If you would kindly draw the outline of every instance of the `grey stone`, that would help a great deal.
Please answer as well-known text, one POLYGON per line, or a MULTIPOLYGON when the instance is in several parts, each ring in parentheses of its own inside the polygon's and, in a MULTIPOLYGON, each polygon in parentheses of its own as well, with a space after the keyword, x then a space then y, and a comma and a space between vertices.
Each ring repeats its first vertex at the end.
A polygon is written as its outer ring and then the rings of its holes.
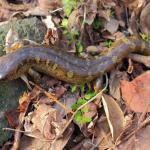
MULTIPOLYGON (((19 78, 18 80, 10 81, 6 83, 2 84, 0 82, 0 146, 11 137, 12 133, 13 132, 5 131, 5 132, 1 129, 8 127, 8 123, 3 113, 9 110, 16 109, 18 106, 19 97, 21 96, 23 92, 27 90, 27 88, 25 84, 19 78)), ((11 27, 12 27, 19 33, 19 37, 22 39, 24 38, 32 40, 37 42, 40 43, 43 41, 44 36, 46 32, 46 28, 44 24, 38 19, 35 17, 31 18, 14 21, 12 21, 7 24, 0 26, 0 45, 4 45, 6 35, 10 28, 11 27)), ((0 55, 1 57, 4 53, 3 48, 5 47, 1 46, 0 49, 0 55)))

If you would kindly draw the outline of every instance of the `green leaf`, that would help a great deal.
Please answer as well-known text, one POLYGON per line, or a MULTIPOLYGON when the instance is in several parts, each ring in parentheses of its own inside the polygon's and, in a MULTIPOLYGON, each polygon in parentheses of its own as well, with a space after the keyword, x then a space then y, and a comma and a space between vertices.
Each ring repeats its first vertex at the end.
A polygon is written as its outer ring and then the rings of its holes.
POLYGON ((61 25, 63 26, 61 27, 67 28, 68 26, 68 19, 64 18, 62 21, 61 25))
POLYGON ((81 114, 81 113, 82 112, 78 111, 75 116, 74 118, 76 122, 80 122, 82 117, 81 114))
POLYGON ((73 9, 77 7, 77 0, 62 0, 64 8, 64 11, 67 17, 69 16, 73 9))
POLYGON ((77 89, 77 85, 75 84, 74 83, 71 87, 71 91, 72 93, 76 92, 77 89))
POLYGON ((87 102, 85 99, 79 99, 76 103, 71 106, 72 110, 74 111, 78 109, 79 107, 87 102))
POLYGON ((78 106, 79 107, 77 103, 76 103, 71 106, 71 107, 73 111, 77 110, 78 106))
POLYGON ((77 104, 81 105, 80 106, 86 103, 87 101, 84 99, 79 99, 77 102, 77 104))
POLYGON ((83 52, 83 48, 82 44, 78 41, 76 44, 76 51, 79 53, 83 52))
POLYGON ((81 84, 80 88, 82 93, 84 93, 85 89, 85 84, 81 84))
POLYGON ((85 113, 89 112, 89 109, 86 107, 85 107, 80 110, 82 111, 80 112, 85 113))
POLYGON ((93 29, 97 31, 98 30, 100 30, 103 26, 103 22, 97 19, 95 19, 93 23, 93 29))
POLYGON ((88 100, 95 96, 97 94, 93 91, 89 91, 87 94, 86 93, 84 97, 87 101, 88 100))
POLYGON ((104 42, 104 46, 109 48, 112 44, 113 43, 112 40, 107 40, 104 42))
POLYGON ((92 118, 87 117, 83 117, 81 112, 79 111, 78 111, 75 116, 74 118, 77 123, 82 123, 82 124, 84 123, 88 123, 92 121, 92 118))
POLYGON ((150 36, 147 35, 143 33, 140 33, 141 38, 145 41, 148 42, 150 42, 150 36))
POLYGON ((71 30, 71 34, 75 37, 79 37, 79 35, 80 35, 78 31, 74 29, 75 30, 71 30))
POLYGON ((82 117, 81 119, 82 123, 88 123, 92 121, 92 118, 86 117, 82 117))

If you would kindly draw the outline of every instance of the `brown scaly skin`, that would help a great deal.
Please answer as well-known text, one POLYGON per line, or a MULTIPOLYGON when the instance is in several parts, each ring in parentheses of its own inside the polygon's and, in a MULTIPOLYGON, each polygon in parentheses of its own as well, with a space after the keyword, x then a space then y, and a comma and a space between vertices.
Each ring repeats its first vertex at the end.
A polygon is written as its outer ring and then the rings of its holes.
POLYGON ((71 83, 75 83, 80 84, 84 82, 88 82, 109 71, 117 64, 122 61, 123 58, 127 57, 128 54, 132 52, 144 53, 150 54, 150 43, 147 43, 139 39, 134 37, 131 38, 125 38, 118 42, 117 42, 109 49, 108 53, 104 54, 104 55, 99 57, 96 59, 85 59, 79 58, 64 51, 53 49, 55 48, 42 47, 44 46, 38 47, 25 47, 13 53, 8 54, 4 56, 0 57, 0 80, 3 81, 11 80, 15 79, 19 77, 23 74, 27 73, 28 69, 32 67, 34 69, 38 71, 54 77, 61 80, 71 83))

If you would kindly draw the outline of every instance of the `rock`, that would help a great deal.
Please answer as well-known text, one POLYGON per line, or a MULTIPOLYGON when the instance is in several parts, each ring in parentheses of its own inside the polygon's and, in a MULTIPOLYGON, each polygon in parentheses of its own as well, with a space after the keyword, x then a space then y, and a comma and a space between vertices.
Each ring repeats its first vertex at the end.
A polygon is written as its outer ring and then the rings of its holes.
POLYGON ((3 50, 5 43, 5 38, 10 28, 14 28, 18 33, 20 38, 21 39, 25 38, 31 40, 41 43, 43 41, 45 33, 46 33, 46 27, 40 20, 35 17, 32 18, 19 20, 15 21, 15 20, 12 21, 7 24, 1 25, 0 28, 0 55, 1 57, 4 53, 3 50))
MULTIPOLYGON (((5 131, 5 132, 1 129, 8 127, 8 124, 5 117, 4 116, 4 112, 8 111, 6 110, 11 110, 17 108, 18 104, 19 97, 21 96, 23 92, 27 90, 27 88, 25 84, 19 78, 18 80, 10 81, 6 83, 2 84, 0 82, 0 146, 11 137, 11 132, 5 131)), ((19 20, 15 21, 11 21, 10 23, 6 24, 0 26, 0 44, 4 45, 5 41, 5 37, 10 27, 12 27, 18 31, 20 38, 24 38, 28 39, 33 40, 40 43, 43 41, 44 36, 46 32, 46 28, 44 24, 38 19, 35 17, 32 18, 19 20)), ((1 56, 6 52, 4 52, 2 47, 0 47, 0 56, 1 56)))

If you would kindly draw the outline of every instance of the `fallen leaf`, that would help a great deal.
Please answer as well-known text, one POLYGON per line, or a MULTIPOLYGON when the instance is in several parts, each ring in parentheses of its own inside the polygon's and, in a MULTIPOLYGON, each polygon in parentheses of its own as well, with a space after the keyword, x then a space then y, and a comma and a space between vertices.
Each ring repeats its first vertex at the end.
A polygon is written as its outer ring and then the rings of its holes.
POLYGON ((26 131, 30 132, 30 134, 34 135, 35 132, 35 136, 40 136, 42 140, 44 138, 50 140, 54 140, 55 137, 60 133, 66 122, 60 115, 58 111, 50 106, 45 104, 40 104, 35 111, 29 114, 27 118, 26 116, 25 123, 24 127, 26 131))
POLYGON ((78 10, 76 10, 72 11, 73 12, 69 15, 68 22, 68 27, 69 31, 79 31, 80 29, 80 24, 82 23, 80 23, 78 10))
POLYGON ((63 150, 63 149, 67 143, 71 136, 74 130, 74 127, 72 123, 66 130, 61 138, 60 138, 52 145, 50 141, 43 141, 40 139, 33 138, 25 136, 24 135, 21 139, 20 147, 19 150, 38 150, 36 149, 45 150, 63 150))
POLYGON ((103 116, 102 116, 97 120, 94 131, 94 136, 96 137, 95 139, 95 143, 94 141, 95 145, 97 145, 99 148, 99 150, 105 150, 110 147, 111 147, 112 139, 110 132, 110 131, 108 123, 107 118, 103 116))
MULTIPOLYGON (((64 104, 67 108, 72 109, 71 105, 72 106, 75 102, 76 104, 76 102, 79 97, 79 93, 78 92, 76 93, 72 93, 68 91, 60 98, 60 102, 64 104)), ((57 109, 61 115, 62 116, 64 117, 66 115, 66 111, 64 109, 63 110, 61 106, 56 103, 55 103, 53 107, 57 109)))
POLYGON ((93 134, 94 127, 98 118, 97 107, 97 105, 95 103, 91 102, 89 103, 84 107, 80 110, 82 110, 82 115, 81 120, 83 121, 79 122, 76 120, 73 121, 78 125, 81 130, 81 132, 85 135, 83 136, 88 137, 92 134, 93 134), (89 122, 86 120, 87 118, 89 121, 89 122))
POLYGON ((102 97, 102 101, 104 108, 107 119, 110 129, 114 142, 117 138, 122 132, 124 128, 124 121, 125 123, 124 115, 120 107, 113 98, 108 95, 103 95, 102 97))
POLYGON ((92 150, 94 147, 94 142, 89 138, 85 138, 87 139, 84 139, 77 144, 71 149, 73 150, 92 150))
POLYGON ((30 93, 24 93, 19 99, 19 107, 16 109, 20 110, 18 111, 22 113, 25 112, 31 99, 30 98, 30 93))
POLYGON ((89 25, 91 25, 93 22, 96 16, 97 10, 97 0, 87 0, 86 5, 82 5, 84 6, 79 9, 79 14, 84 17, 84 22, 88 24, 89 25))
POLYGON ((147 111, 145 112, 150 112, 150 105, 149 107, 148 105, 150 100, 150 71, 147 71, 136 78, 132 81, 130 82, 123 80, 122 79, 120 83, 121 85, 122 96, 128 107, 129 108, 134 111, 137 112, 142 112, 147 111), (147 107, 148 106, 148 109, 147 107))
POLYGON ((60 98, 67 90, 65 87, 61 86, 57 87, 55 89, 55 94, 56 98, 60 98))
POLYGON ((19 36, 16 30, 12 28, 11 27, 6 36, 5 45, 6 48, 4 50, 7 52, 5 53, 10 53, 16 51, 17 49, 22 47, 23 46, 19 38, 19 36))
POLYGON ((4 8, 0 8, 0 22, 8 20, 13 13, 13 11, 8 10, 4 8))
POLYGON ((141 29, 146 35, 150 35, 150 14, 149 16, 150 12, 150 3, 148 3, 144 8, 141 13, 140 17, 140 21, 141 29))
POLYGON ((19 119, 18 121, 19 116, 19 112, 16 110, 8 110, 10 111, 6 111, 4 114, 7 119, 8 122, 11 127, 16 128, 18 125, 19 119))
POLYGON ((44 88, 48 89, 60 83, 57 79, 44 75, 41 80, 41 84, 42 88, 44 88))
POLYGON ((60 0, 38 0, 38 7, 42 10, 47 11, 54 10, 60 7, 62 7, 62 4, 60 0))
POLYGON ((132 60, 143 64, 149 68, 150 68, 150 56, 148 56, 137 54, 132 54, 132 53, 128 55, 128 58, 131 58, 132 60))
POLYGON ((110 20, 106 22, 104 26, 106 30, 112 34, 116 32, 118 29, 119 25, 119 21, 113 18, 110 18, 110 20))
POLYGON ((51 44, 49 43, 54 44, 58 38, 57 28, 55 26, 52 20, 52 16, 50 15, 46 17, 47 18, 42 20, 45 24, 47 28, 47 32, 44 39, 44 43, 47 43, 45 44, 49 45, 51 44))
POLYGON ((119 145, 118 150, 149 150, 150 136, 150 127, 149 125, 147 126, 144 128, 143 128, 140 130, 134 135, 129 139, 123 143, 119 145))
POLYGON ((99 52, 99 48, 96 46, 92 45, 90 46, 89 46, 86 48, 87 52, 93 54, 94 52, 94 54, 98 52, 99 52))
POLYGON ((114 97, 115 98, 120 101, 121 99, 121 95, 120 84, 120 80, 123 79, 127 79, 127 73, 125 72, 121 72, 117 70, 112 70, 114 71, 111 71, 109 83, 109 91, 110 95, 114 97))

